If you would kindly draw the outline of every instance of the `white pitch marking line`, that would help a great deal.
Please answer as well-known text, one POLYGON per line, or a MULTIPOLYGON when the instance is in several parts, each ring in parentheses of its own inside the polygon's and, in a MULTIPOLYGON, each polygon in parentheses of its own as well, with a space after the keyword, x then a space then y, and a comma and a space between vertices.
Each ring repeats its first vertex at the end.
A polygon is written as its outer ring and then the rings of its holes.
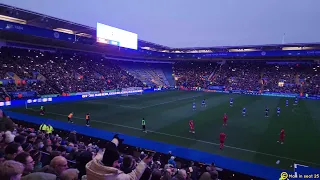
POLYGON ((95 102, 95 103, 89 101, 85 103, 89 104, 91 103, 94 104, 100 104, 104 105, 102 104, 108 105, 122 107, 127 108, 138 109, 140 110, 148 108, 157 106, 166 104, 179 101, 189 99, 203 96, 204 95, 199 95, 197 96, 189 97, 177 99, 170 101, 168 101, 160 103, 150 105, 142 107, 138 108, 140 107, 130 106, 118 105, 109 103, 99 102, 100 103, 95 102))
MULTIPOLYGON (((234 149, 247 152, 259 154, 267 156, 279 158, 288 160, 301 162, 316 165, 320 165, 320 164, 317 164, 317 163, 300 160, 287 157, 284 157, 276 155, 265 153, 247 149, 230 146, 225 145, 224 147, 231 148, 229 149, 234 149)), ((194 139, 195 138, 189 138, 176 135, 175 135, 164 133, 159 132, 155 131, 149 130, 147 131, 156 134, 158 134, 183 139, 199 142, 206 144, 209 144, 219 146, 220 144, 212 142, 194 139)), ((105 124, 107 124, 120 127, 142 131, 142 129, 124 125, 111 123, 102 121, 92 120, 91 121, 100 123, 105 124)), ((47 112, 45 113, 50 114, 61 116, 67 116, 62 114, 57 113, 47 112)), ((72 118, 79 119, 84 119, 86 118, 74 117, 72 118)), ((36 110, 28 108, 30 109, 28 110, 36 111, 36 110)))

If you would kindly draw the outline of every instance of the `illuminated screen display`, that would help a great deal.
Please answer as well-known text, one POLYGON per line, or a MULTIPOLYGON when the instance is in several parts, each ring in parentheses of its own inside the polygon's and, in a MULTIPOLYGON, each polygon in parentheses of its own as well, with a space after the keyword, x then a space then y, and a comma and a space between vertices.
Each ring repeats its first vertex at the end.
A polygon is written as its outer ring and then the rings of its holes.
POLYGON ((138 35, 134 33, 130 32, 120 29, 106 25, 105 24, 97 23, 97 42, 101 43, 114 45, 126 48, 134 49, 137 50, 138 44, 138 35))

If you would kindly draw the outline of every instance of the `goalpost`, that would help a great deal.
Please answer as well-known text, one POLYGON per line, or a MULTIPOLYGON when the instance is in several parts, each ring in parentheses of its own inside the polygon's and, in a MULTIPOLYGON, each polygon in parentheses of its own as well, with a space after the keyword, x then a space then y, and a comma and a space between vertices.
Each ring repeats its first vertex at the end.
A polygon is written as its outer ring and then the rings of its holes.
POLYGON ((129 88, 123 88, 121 92, 121 96, 137 95, 142 95, 143 91, 143 88, 141 87, 131 87, 129 88))

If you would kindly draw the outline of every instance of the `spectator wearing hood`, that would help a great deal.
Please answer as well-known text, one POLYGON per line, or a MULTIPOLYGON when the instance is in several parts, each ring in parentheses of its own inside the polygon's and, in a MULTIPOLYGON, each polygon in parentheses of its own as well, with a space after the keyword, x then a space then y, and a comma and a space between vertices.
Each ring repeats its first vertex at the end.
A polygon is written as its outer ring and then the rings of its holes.
POLYGON ((122 141, 123 140, 119 139, 118 135, 115 135, 111 142, 112 143, 109 143, 104 152, 99 152, 97 156, 91 161, 86 165, 86 170, 87 176, 85 177, 89 180, 139 180, 142 175, 147 167, 147 164, 152 161, 152 156, 148 157, 145 157, 137 166, 133 171, 127 174, 126 174, 122 171, 119 168, 119 163, 118 161, 120 157, 120 155, 117 149, 117 147, 122 141))

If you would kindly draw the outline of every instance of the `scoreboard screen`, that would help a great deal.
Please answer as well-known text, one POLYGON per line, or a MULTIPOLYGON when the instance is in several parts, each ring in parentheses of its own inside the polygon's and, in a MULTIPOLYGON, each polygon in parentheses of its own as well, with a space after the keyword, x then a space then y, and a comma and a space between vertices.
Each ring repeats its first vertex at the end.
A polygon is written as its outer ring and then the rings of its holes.
POLYGON ((97 23, 97 42, 107 44, 109 44, 121 47, 133 49, 137 50, 138 44, 138 35, 134 33, 120 29, 106 25, 101 23, 97 23))

